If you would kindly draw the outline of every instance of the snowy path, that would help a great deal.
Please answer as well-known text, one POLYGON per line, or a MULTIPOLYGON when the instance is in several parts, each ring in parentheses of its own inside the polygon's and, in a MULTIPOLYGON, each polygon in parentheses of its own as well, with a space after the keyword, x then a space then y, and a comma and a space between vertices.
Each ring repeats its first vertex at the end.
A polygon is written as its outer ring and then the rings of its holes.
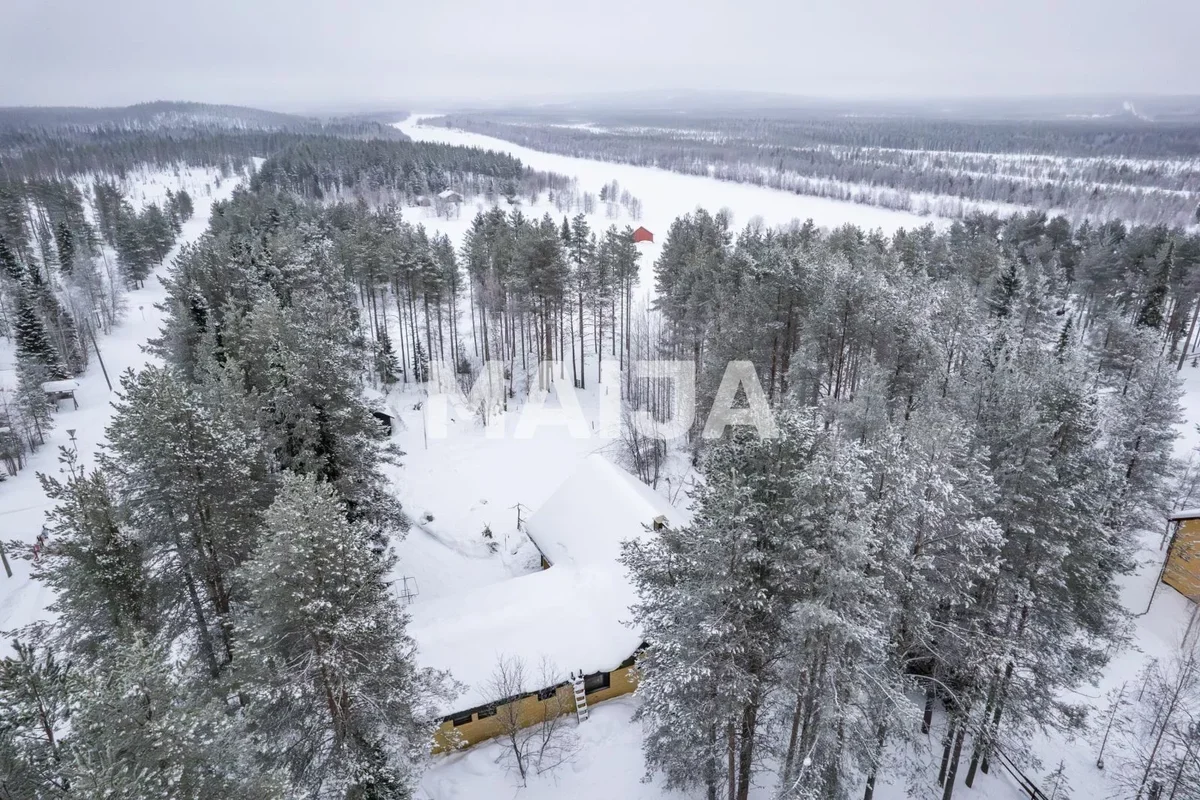
POLYGON ((770 225, 784 225, 794 220, 803 221, 811 217, 817 225, 832 227, 852 222, 867 229, 881 228, 889 234, 902 226, 910 229, 928 224, 945 225, 947 220, 825 198, 794 194, 786 191, 645 167, 547 153, 523 147, 500 139, 453 129, 420 126, 418 121, 436 114, 415 114, 395 126, 415 140, 473 146, 509 153, 530 167, 578 178, 583 190, 597 192, 601 186, 615 179, 643 203, 643 217, 640 223, 650 229, 660 243, 674 219, 701 206, 712 212, 729 207, 733 212, 734 229, 739 229, 757 216, 770 225))
MULTIPOLYGON (((0 541, 17 539, 32 546, 41 529, 49 503, 35 473, 57 474, 59 446, 69 446, 69 429, 75 430, 77 446, 85 466, 94 467, 94 454, 104 439, 105 430, 113 414, 114 394, 108 390, 99 362, 93 357, 85 374, 78 378, 81 387, 76 393, 80 408, 74 410, 68 402, 61 403, 45 445, 32 455, 26 467, 0 485, 0 541)), ((157 277, 165 274, 182 244, 197 239, 207 228, 212 203, 229 197, 239 182, 225 179, 218 187, 190 184, 183 186, 194 196, 196 214, 185 224, 178 244, 142 289, 127 293, 125 318, 109 335, 97 338, 101 354, 114 389, 119 388, 118 378, 126 369, 139 369, 153 360, 141 347, 160 330, 164 314, 154 306, 165 298, 165 290, 157 277)), ((54 599, 51 590, 29 577, 30 562, 8 555, 14 575, 10 579, 0 569, 0 631, 12 630, 48 616, 47 607, 54 599)), ((0 657, 10 652, 11 642, 0 641, 0 657)), ((10 351, 0 370, 12 369, 10 351)))

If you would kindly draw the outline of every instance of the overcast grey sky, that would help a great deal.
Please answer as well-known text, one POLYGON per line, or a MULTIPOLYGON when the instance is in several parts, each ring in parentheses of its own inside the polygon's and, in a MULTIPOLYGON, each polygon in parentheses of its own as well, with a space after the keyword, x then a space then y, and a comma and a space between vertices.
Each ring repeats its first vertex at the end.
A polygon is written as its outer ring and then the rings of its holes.
POLYGON ((741 89, 842 97, 1137 93, 1200 93, 1200 3, 1196 0, 820 0, 508 0, 344 0, 340 2, 289 0, 0 0, 0 105, 110 105, 160 99, 237 103, 287 110, 374 105, 418 105, 448 98, 494 100, 630 89, 741 89))

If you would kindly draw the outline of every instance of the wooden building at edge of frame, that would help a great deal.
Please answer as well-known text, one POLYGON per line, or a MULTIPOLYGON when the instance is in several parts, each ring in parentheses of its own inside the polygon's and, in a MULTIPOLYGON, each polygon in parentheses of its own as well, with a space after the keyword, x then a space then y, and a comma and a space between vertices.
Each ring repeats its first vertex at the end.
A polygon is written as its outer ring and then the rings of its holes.
POLYGON ((1192 509, 1175 513, 1169 516, 1171 535, 1161 580, 1194 602, 1200 603, 1200 509, 1192 509))
POLYGON ((467 689, 462 695, 441 705, 442 720, 431 743, 434 754, 474 745, 503 733, 503 720, 511 715, 497 712, 515 702, 520 725, 533 726, 557 714, 575 714, 573 675, 583 675, 587 706, 634 692, 637 684, 636 656, 645 647, 641 632, 625 624, 637 596, 619 559, 623 540, 651 537, 664 526, 684 524, 687 516, 631 475, 598 455, 589 456, 523 526, 544 568, 532 573, 409 606, 409 632, 417 644, 418 666, 447 671, 467 689), (520 692, 498 699, 488 686, 500 656, 521 658, 527 674, 520 692), (549 665, 554 675, 543 681, 542 662, 549 665))

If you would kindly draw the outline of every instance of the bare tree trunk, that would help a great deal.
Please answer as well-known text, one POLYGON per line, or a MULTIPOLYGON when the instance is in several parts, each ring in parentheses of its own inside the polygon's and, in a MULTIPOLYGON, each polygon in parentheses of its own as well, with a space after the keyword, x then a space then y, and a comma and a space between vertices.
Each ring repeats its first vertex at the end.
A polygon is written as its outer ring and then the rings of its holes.
POLYGON ((1200 317, 1200 295, 1196 300, 1195 305, 1182 350, 1177 363, 1177 371, 1181 370, 1187 358, 1188 352, 1192 345, 1198 317, 1200 317))
POLYGON ((957 715, 950 715, 948 721, 948 727, 943 739, 943 753, 939 770, 938 781, 938 785, 944 785, 946 778, 952 749, 954 736, 956 731, 957 715))
POLYGON ((936 692, 934 685, 931 683, 927 688, 921 730, 921 734, 928 734, 930 729, 934 707, 936 692))
POLYGON ((579 384, 580 388, 586 388, 586 361, 585 352, 584 301, 582 289, 580 289, 578 295, 579 317, 579 334, 580 368, 579 384))
POLYGON ((958 768, 961 757, 962 748, 966 727, 965 718, 959 721, 954 741, 954 747, 950 762, 949 769, 944 785, 943 800, 950 800, 952 796, 958 768))

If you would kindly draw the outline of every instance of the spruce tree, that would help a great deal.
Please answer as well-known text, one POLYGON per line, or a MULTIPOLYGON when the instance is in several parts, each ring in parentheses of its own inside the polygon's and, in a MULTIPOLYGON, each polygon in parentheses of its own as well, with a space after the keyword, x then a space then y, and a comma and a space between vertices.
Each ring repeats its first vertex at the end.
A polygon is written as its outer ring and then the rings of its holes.
POLYGON ((388 386, 395 384, 399 379, 403 371, 394 351, 390 338, 385 328, 381 327, 378 331, 375 344, 375 370, 381 382, 388 386))
POLYGON ((65 220, 60 220, 55 226, 54 231, 58 254, 59 267, 64 276, 68 276, 74 271, 76 251, 74 236, 65 220))
POLYGON ((45 368, 50 376, 46 379, 64 379, 69 375, 57 349, 52 342, 44 324, 28 291, 20 287, 16 293, 17 307, 14 328, 18 358, 29 364, 35 364, 45 368))
POLYGON ((1167 245, 1166 253, 1161 259, 1148 290, 1143 300, 1136 319, 1136 324, 1141 327, 1160 328, 1164 321, 1164 304, 1166 303, 1172 271, 1174 267, 1173 261, 1174 243, 1172 242, 1167 245))
POLYGON ((18 259, 16 254, 10 246, 4 234, 0 232, 0 267, 6 275, 14 281, 20 282, 24 276, 24 271, 18 259))

